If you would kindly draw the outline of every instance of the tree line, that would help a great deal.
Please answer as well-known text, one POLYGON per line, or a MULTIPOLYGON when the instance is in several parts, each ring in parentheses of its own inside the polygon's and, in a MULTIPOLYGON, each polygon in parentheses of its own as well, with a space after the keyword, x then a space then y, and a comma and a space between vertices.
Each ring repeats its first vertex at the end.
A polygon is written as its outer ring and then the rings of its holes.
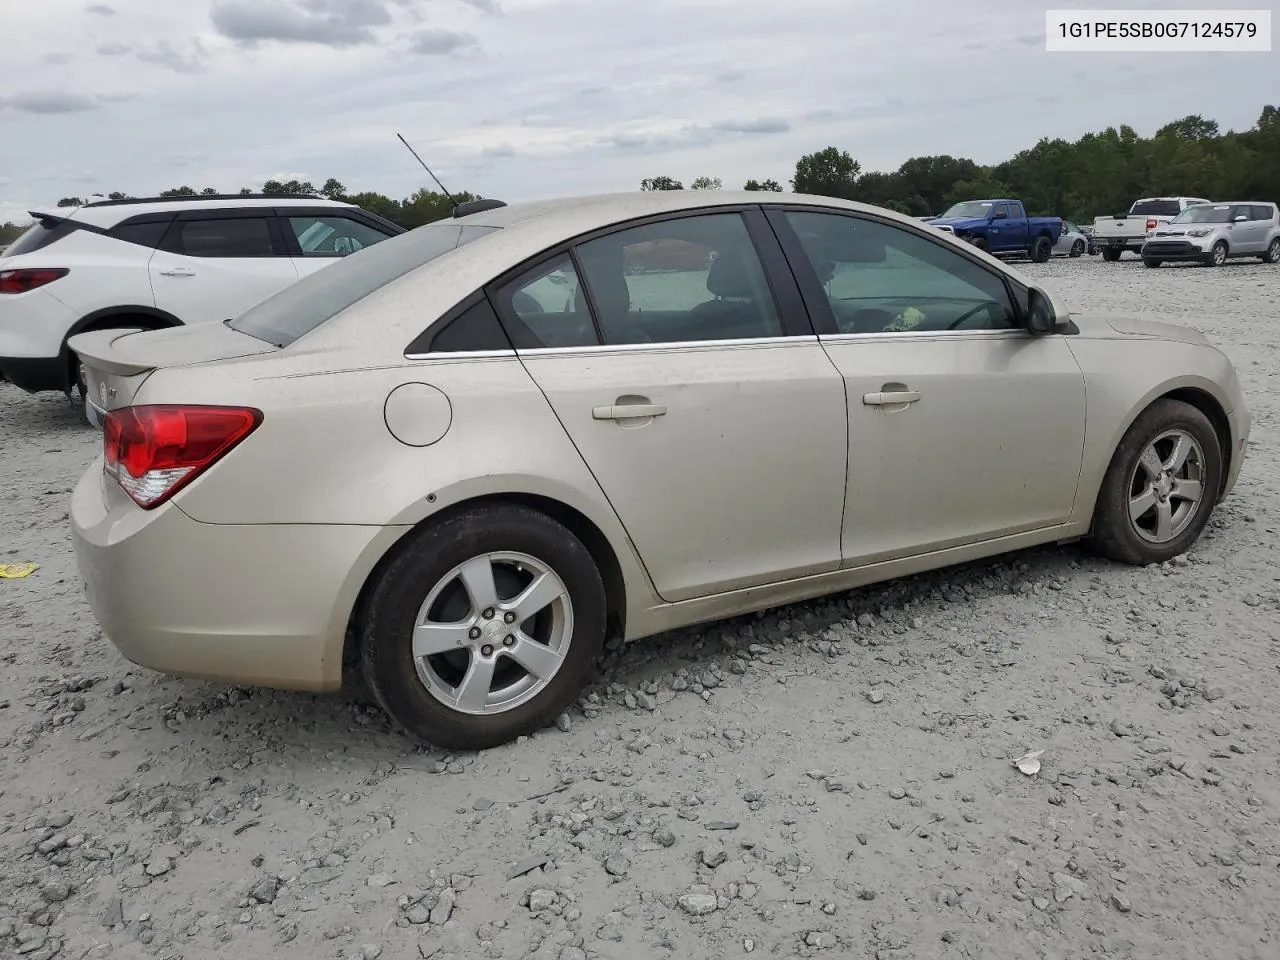
MULTIPOLYGON (((1003 197, 1020 198, 1033 215, 1056 215, 1089 223, 1097 216, 1126 210, 1135 198, 1154 195, 1205 196, 1219 200, 1280 200, 1280 108, 1267 104, 1252 129, 1222 132, 1217 122, 1194 114, 1164 125, 1151 137, 1143 138, 1127 125, 1087 134, 1074 141, 1045 138, 1000 164, 988 165, 948 155, 912 157, 893 172, 865 171, 849 151, 831 146, 798 159, 789 185, 792 191, 861 201, 920 217, 938 213, 959 200, 1003 197)), ((424 188, 399 201, 375 192, 348 193, 342 182, 330 177, 319 189, 309 182, 269 180, 257 191, 242 187, 239 194, 304 194, 351 202, 410 229, 450 215, 453 203, 448 196, 424 188)), ((642 179, 641 190, 682 190, 685 184, 669 175, 642 179)), ((161 197, 219 194, 217 189, 182 186, 160 192, 161 197)), ((781 192, 784 186, 772 178, 745 182, 745 190, 781 192)), ((701 176, 690 182, 689 190, 722 189, 721 178, 701 176)), ((0 227, 0 244, 8 243, 25 228, 8 222, 0 227)), ((478 199, 474 193, 453 194, 453 202, 478 199)), ((58 206, 79 206, 83 198, 67 197, 58 206)), ((108 197, 123 200, 128 196, 115 191, 108 197)))

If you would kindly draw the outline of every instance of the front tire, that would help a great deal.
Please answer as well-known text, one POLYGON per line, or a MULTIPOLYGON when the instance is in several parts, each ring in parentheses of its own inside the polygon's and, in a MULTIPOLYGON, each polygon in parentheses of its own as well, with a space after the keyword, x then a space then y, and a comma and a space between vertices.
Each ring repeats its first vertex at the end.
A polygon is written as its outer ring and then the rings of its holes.
POLYGON ((372 694, 385 711, 412 735, 449 749, 474 750, 494 747, 549 725, 579 693, 603 644, 606 627, 606 601, 602 577, 587 547, 570 531, 540 512, 515 504, 467 508, 417 532, 378 578, 368 602, 361 644, 362 671, 372 694))
POLYGON ((1073 244, 1069 253, 1069 257, 1074 258, 1081 257, 1085 251, 1085 242, 1077 240, 1073 244))
POLYGON ((1120 441, 1104 478, 1093 517, 1092 545, 1097 553, 1115 561, 1136 565, 1164 562, 1187 551, 1200 535, 1214 507, 1223 476, 1223 459, 1217 436, 1208 418, 1197 408, 1180 401, 1160 399, 1141 413, 1120 441))
POLYGON ((1206 265, 1212 267, 1220 267, 1224 265, 1228 257, 1228 247, 1225 241, 1218 241, 1212 248, 1206 260, 1206 265))

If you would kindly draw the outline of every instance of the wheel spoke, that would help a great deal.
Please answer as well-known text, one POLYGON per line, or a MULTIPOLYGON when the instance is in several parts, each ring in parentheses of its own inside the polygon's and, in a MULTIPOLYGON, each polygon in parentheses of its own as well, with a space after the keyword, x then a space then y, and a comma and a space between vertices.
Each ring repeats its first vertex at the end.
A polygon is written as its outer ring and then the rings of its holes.
POLYGON ((1176 439, 1174 448, 1164 465, 1167 470, 1177 473, 1184 466, 1192 450, 1192 444, 1189 438, 1181 434, 1176 439))
POLYGON ((491 561, 486 557, 477 557, 464 564, 460 570, 460 578, 470 598, 474 613, 495 606, 498 600, 491 561))
POLYGON ((1164 469, 1164 465, 1153 446, 1148 446, 1144 451, 1140 461, 1143 468, 1151 480, 1157 480, 1162 474, 1164 469))
POLYGON ((465 646, 469 641, 468 631, 470 627, 469 622, 455 623, 429 622, 414 627, 412 639, 412 653, 415 658, 421 658, 448 652, 465 646))
POLYGON ((495 668, 495 659, 473 655, 463 678, 456 689, 456 702, 459 709, 478 713, 486 706, 495 668))
POLYGON ((1163 541, 1169 540, 1172 534, 1173 518, 1172 504, 1167 499, 1162 502, 1158 501, 1156 505, 1156 513, 1157 521, 1155 534, 1158 540, 1163 541))
POLYGON ((535 578, 520 595, 510 602, 511 609, 516 613, 516 623, 523 623, 561 597, 564 592, 561 582, 554 574, 547 572, 535 578))
POLYGON ((1199 481, 1185 480, 1177 482, 1172 491, 1173 496, 1196 503, 1202 499, 1203 495, 1203 486, 1199 481))
POLYGON ((1135 522, 1147 513, 1157 502, 1156 494, 1153 490, 1147 489, 1142 493, 1130 499, 1129 506, 1130 517, 1135 522))
POLYGON ((518 633, 516 645, 503 651, 533 676, 545 680, 550 679, 558 670, 563 660, 562 654, 533 640, 522 633, 518 633))

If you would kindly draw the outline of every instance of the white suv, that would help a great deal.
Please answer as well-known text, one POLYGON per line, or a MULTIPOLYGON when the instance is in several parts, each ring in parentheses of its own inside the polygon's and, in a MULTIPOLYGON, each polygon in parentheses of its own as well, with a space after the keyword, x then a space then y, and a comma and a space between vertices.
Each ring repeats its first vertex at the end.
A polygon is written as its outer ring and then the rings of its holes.
POLYGON ((66 346, 70 336, 92 330, 140 327, 150 329, 225 320, 339 257, 403 232, 403 228, 353 205, 310 196, 240 195, 91 202, 77 208, 30 212, 37 222, 0 255, 0 377, 29 392, 70 390, 81 383, 78 362, 66 346))

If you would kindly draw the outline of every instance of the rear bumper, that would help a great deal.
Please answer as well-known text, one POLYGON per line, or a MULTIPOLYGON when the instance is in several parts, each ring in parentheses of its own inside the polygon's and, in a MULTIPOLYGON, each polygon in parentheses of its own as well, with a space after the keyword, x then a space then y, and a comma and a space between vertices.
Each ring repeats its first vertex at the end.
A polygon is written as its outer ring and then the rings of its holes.
POLYGON ((1112 237, 1095 237, 1093 242, 1095 247, 1100 250, 1105 249, 1116 249, 1139 252, 1146 241, 1145 236, 1134 238, 1112 237))
POLYGON ((68 365, 60 355, 48 358, 14 357, 0 356, 0 380, 11 382, 20 389, 30 393, 49 391, 66 391, 68 383, 68 365))
POLYGON ((100 459, 91 466, 73 492, 70 514, 76 560, 90 606, 107 637, 132 662, 164 673, 238 684, 316 691, 330 691, 340 687, 342 652, 347 622, 357 594, 376 561, 403 531, 399 528, 346 525, 221 525, 196 522, 171 503, 147 512, 108 494, 100 459))

